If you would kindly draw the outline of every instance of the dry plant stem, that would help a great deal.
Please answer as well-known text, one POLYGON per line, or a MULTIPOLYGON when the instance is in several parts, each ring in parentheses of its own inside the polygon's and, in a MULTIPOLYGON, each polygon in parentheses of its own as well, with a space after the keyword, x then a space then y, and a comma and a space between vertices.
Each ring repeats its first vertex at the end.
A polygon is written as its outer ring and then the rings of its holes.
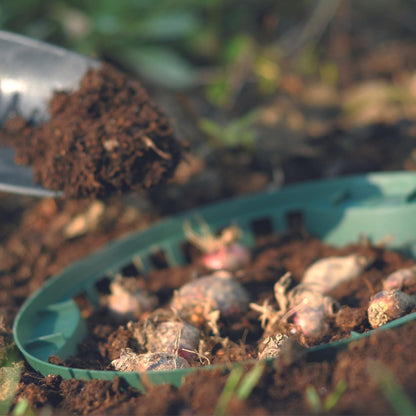
POLYGON ((269 304, 267 300, 261 306, 254 303, 249 304, 252 309, 260 313, 259 320, 266 336, 274 335, 274 328, 277 322, 293 322, 295 331, 300 331, 303 335, 313 338, 318 338, 323 336, 329 331, 328 318, 334 316, 338 307, 338 303, 333 299, 322 294, 318 285, 299 284, 289 291, 292 281, 290 273, 287 273, 275 283, 274 290, 276 299, 280 307, 280 311, 275 311, 269 304))
POLYGON ((284 35, 282 40, 278 41, 283 47, 284 52, 286 56, 290 56, 294 54, 304 47, 307 44, 313 42, 315 44, 333 18, 342 0, 320 0, 316 5, 307 21, 300 27, 296 31, 296 37, 294 34, 293 29, 288 33, 284 35))
POLYGON ((184 227, 184 232, 186 237, 194 244, 204 252, 208 252, 217 250, 226 245, 229 245, 241 239, 242 235, 242 231, 236 226, 231 226, 223 229, 219 236, 215 236, 211 231, 208 225, 204 221, 200 224, 201 230, 201 234, 198 234, 194 231, 192 229, 189 222, 185 220, 184 227))
POLYGON ((278 320, 285 322, 292 321, 302 334, 308 337, 317 338, 321 337, 328 332, 329 326, 326 321, 329 317, 334 316, 339 306, 337 302, 329 296, 325 296, 322 292, 322 286, 314 284, 301 283, 289 290, 292 283, 292 279, 290 273, 286 273, 282 278, 277 281, 274 287, 275 297, 280 307, 278 314, 278 320))
POLYGON ((187 353, 188 353, 190 357, 195 357, 199 360, 200 364, 204 366, 206 365, 210 365, 211 363, 209 359, 205 353, 205 355, 200 353, 200 352, 193 350, 189 350, 185 348, 182 349, 182 350, 187 353))
POLYGON ((268 333, 271 328, 280 320, 281 314, 277 311, 270 305, 268 300, 265 300, 261 306, 255 303, 249 303, 250 308, 260 313, 259 319, 261 326, 265 333, 268 333))
POLYGON ((304 305, 305 306, 316 308, 323 308, 328 315, 332 315, 335 311, 338 305, 336 301, 330 297, 323 294, 320 285, 301 283, 290 290, 289 289, 292 279, 290 273, 286 273, 281 279, 276 282, 274 289, 275 297, 279 305, 281 312, 287 317, 291 315, 291 311, 295 312, 304 305))
POLYGON ((147 147, 150 148, 162 158, 166 160, 170 160, 172 159, 171 155, 166 152, 164 152, 155 145, 155 143, 148 137, 146 136, 142 138, 147 147))
POLYGON ((153 325, 145 325, 142 332, 146 339, 145 344, 146 349, 150 352, 166 352, 171 354, 178 355, 188 360, 192 359, 194 353, 195 355, 200 339, 200 331, 192 325, 182 321, 165 321, 155 326, 153 325))
POLYGON ((183 225, 184 233, 186 238, 193 244, 198 248, 204 252, 210 251, 214 250, 218 248, 219 241, 213 234, 210 229, 208 225, 204 220, 200 219, 200 225, 201 233, 199 234, 193 230, 189 221, 185 221, 183 225))
POLYGON ((276 282, 274 289, 275 296, 280 308, 279 312, 273 309, 267 300, 261 305, 251 303, 250 308, 260 313, 259 319, 264 332, 265 336, 273 336, 276 323, 281 322, 285 323, 291 321, 295 325, 294 330, 299 330, 303 335, 313 338, 318 338, 324 336, 329 330, 327 319, 335 315, 339 305, 335 300, 322 294, 318 285, 299 284, 293 288, 289 289, 292 283, 291 273, 287 273, 276 282))
POLYGON ((289 306, 289 301, 287 295, 289 292, 289 288, 292 283, 291 273, 287 272, 277 281, 274 287, 274 294, 279 306, 282 311, 286 311, 289 306))

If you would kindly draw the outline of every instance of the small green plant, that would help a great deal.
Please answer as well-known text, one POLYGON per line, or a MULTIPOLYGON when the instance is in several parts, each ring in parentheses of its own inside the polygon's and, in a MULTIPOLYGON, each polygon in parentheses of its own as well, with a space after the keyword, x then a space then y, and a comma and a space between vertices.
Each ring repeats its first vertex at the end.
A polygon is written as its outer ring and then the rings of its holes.
POLYGON ((342 396, 345 392, 347 388, 347 384, 345 380, 341 380, 335 387, 334 391, 327 395, 325 399, 321 399, 316 390, 314 386, 310 385, 306 387, 306 398, 310 408, 313 413, 318 414, 331 411, 336 405, 339 401, 342 396))
POLYGON ((253 125, 259 118, 261 112, 254 110, 237 119, 229 121, 226 125, 222 125, 210 119, 202 118, 199 123, 199 128, 212 139, 212 144, 217 147, 233 147, 242 146, 250 149, 254 147, 254 144, 257 138, 253 125))
POLYGON ((205 91, 206 98, 214 105, 221 108, 232 108, 242 86, 247 82, 247 78, 252 71, 253 61, 257 48, 253 39, 249 36, 245 34, 237 34, 224 42, 224 46, 219 51, 219 59, 220 69, 218 73, 213 77, 209 81, 205 91))
MULTIPOLYGON (((12 413, 12 416, 36 416, 36 415, 35 411, 31 408, 29 401, 25 398, 20 400, 19 400, 15 406, 12 413)), ((44 411, 42 411, 42 416, 46 416, 48 414, 44 411)))
POLYGON ((0 415, 7 414, 11 406, 17 390, 18 383, 19 383, 22 366, 22 362, 19 353, 14 344, 0 348, 0 415))
POLYGON ((380 362, 370 362, 368 365, 368 371, 370 375, 378 384, 383 394, 398 416, 416 415, 416 408, 409 396, 406 393, 396 378, 393 372, 386 366, 380 362))
POLYGON ((318 77, 324 84, 335 86, 339 80, 339 70, 335 62, 322 58, 322 53, 316 45, 309 45, 299 52, 296 61, 296 70, 302 75, 308 77, 318 77))
POLYGON ((232 398, 236 398, 240 400, 245 400, 248 398, 262 376, 265 366, 265 361, 260 361, 243 378, 244 372, 243 367, 239 366, 234 367, 229 376, 222 392, 218 400, 216 408, 214 412, 215 416, 221 416, 225 415, 228 406, 232 398))
POLYGON ((220 54, 219 64, 221 69, 209 80, 205 89, 205 95, 209 102, 217 107, 225 109, 232 109, 238 101, 245 86, 249 84, 255 87, 258 94, 265 96, 275 93, 280 83, 281 73, 281 59, 279 47, 273 46, 267 46, 261 45, 250 36, 244 33, 233 36, 225 42, 220 54))

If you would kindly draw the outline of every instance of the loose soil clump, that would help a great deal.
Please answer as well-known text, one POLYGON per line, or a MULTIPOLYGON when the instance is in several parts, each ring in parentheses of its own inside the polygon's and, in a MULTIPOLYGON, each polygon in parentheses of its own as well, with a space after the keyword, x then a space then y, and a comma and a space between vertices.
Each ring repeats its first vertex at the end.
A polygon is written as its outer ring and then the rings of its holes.
POLYGON ((140 83, 129 78, 109 65, 104 65, 98 69, 90 69, 81 81, 79 89, 73 92, 60 91, 55 93, 50 103, 50 120, 37 126, 18 115, 6 122, 0 135, 1 141, 13 146, 16 150, 16 163, 33 166, 35 181, 52 190, 63 190, 66 197, 102 197, 131 190, 147 191, 164 183, 171 177, 181 158, 182 146, 174 137, 172 127, 168 119, 150 98, 140 83))

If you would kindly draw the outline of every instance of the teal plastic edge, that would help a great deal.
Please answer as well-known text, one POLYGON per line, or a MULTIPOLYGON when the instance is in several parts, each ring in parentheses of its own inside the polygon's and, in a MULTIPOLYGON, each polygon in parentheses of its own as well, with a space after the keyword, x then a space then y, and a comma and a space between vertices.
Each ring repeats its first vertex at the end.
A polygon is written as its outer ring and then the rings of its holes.
MULTIPOLYGON (((276 231, 283 231, 287 226, 287 216, 292 213, 301 212, 307 230, 328 243, 340 246, 357 241, 361 234, 376 242, 389 235, 395 236, 390 248, 402 251, 416 259, 416 172, 390 172, 347 176, 341 178, 313 181, 219 202, 163 220, 144 230, 113 241, 91 255, 75 262, 47 282, 25 302, 19 311, 14 322, 13 331, 16 344, 30 365, 43 375, 58 374, 65 378, 92 379, 111 379, 118 375, 132 386, 144 391, 139 373, 87 370, 56 366, 28 352, 27 346, 34 332, 47 331, 44 327, 43 311, 52 304, 58 318, 67 319, 75 329, 71 334, 65 334, 66 342, 52 352, 65 358, 75 350, 77 344, 87 332, 81 317, 70 313, 62 318, 66 310, 62 305, 80 292, 85 292, 92 302, 97 300, 94 285, 101 276, 115 273, 134 258, 142 263, 145 269, 149 267, 148 257, 157 248, 164 249, 173 265, 181 263, 180 254, 177 249, 178 244, 184 241, 183 224, 185 220, 191 220, 196 229, 201 217, 214 229, 234 222, 246 232, 247 241, 250 242, 250 221, 262 218, 270 218, 276 231), (75 324, 71 319, 79 319, 75 324)), ((307 354, 310 359, 316 359, 343 349, 354 340, 370 336, 376 331, 394 328, 414 319, 416 314, 412 314, 390 323, 379 329, 328 344, 308 349, 307 354)), ((164 372, 148 372, 145 377, 155 384, 166 383, 179 386, 184 376, 197 368, 164 372)), ((49 319, 45 327, 55 325, 55 319, 49 319)), ((228 366, 214 366, 219 369, 228 366)), ((204 369, 215 368, 210 365, 204 369)))

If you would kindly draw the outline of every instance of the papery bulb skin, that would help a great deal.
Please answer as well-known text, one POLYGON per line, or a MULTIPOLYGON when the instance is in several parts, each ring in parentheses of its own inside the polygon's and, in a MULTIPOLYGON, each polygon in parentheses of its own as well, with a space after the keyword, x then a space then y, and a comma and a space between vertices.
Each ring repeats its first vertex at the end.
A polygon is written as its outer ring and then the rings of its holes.
POLYGON ((368 319, 372 328, 377 328, 403 316, 408 313, 410 309, 416 306, 416 296, 412 296, 398 290, 384 290, 374 295, 371 299, 368 308, 368 319))
POLYGON ((240 316, 248 310, 249 298, 248 293, 244 287, 228 273, 224 272, 218 272, 211 275, 199 278, 186 284, 176 291, 171 303, 171 308, 178 313, 181 318, 199 327, 205 322, 209 320, 208 316, 211 312, 218 311, 221 318, 236 318, 240 316))
POLYGON ((336 288, 340 284, 358 277, 370 263, 370 260, 364 256, 359 254, 351 254, 346 256, 332 257, 324 258, 319 260, 314 263, 306 270, 302 279, 302 284, 311 284, 320 286, 322 293, 327 293, 336 288))
POLYGON ((316 339, 325 336, 329 331, 329 325, 326 320, 327 316, 323 307, 304 307, 300 311, 296 312, 293 318, 293 322, 297 328, 299 328, 302 334, 307 337, 316 339))
POLYGON ((396 289, 400 290, 416 285, 416 266, 408 268, 404 268, 397 270, 386 277, 386 278, 383 282, 383 290, 392 290, 396 289))
POLYGON ((189 361, 194 358, 199 346, 200 332, 197 328, 185 322, 179 321, 168 321, 158 324, 156 327, 150 326, 144 329, 146 340, 146 347, 149 352, 164 352, 179 356, 189 361))
POLYGON ((262 343, 259 349, 260 350, 258 356, 259 360, 274 358, 272 359, 279 357, 281 350, 283 346, 287 341, 289 336, 279 333, 266 338, 262 343))
POLYGON ((168 370, 174 370, 182 368, 186 368, 190 366, 188 362, 184 358, 163 352, 158 352, 142 354, 136 354, 131 349, 127 348, 121 351, 120 358, 113 360, 111 363, 116 371, 131 372, 161 371, 168 370))

